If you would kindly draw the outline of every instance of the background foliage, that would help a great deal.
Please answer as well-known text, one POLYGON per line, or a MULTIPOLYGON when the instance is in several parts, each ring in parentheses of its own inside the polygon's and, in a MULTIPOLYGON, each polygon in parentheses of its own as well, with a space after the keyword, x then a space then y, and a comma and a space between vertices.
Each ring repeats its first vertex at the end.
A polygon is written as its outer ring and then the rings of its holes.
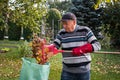
POLYGON ((71 0, 63 0, 65 1, 53 0, 55 1, 48 0, 48 4, 50 5, 50 8, 55 8, 59 10, 62 15, 63 13, 69 10, 69 7, 73 5, 71 2, 71 0), (63 4, 64 4, 64 5, 63 6, 63 4))
POLYGON ((7 14, 7 5, 8 7, 7 3, 8 5, 8 0, 1 0, 0 3, 0 40, 3 40, 4 39, 5 31, 5 25, 7 14))
POLYGON ((41 21, 43 17, 44 16, 45 16, 47 10, 45 9, 47 9, 46 0, 36 0, 32 1, 26 0, 17 0, 13 2, 10 2, 10 8, 11 8, 13 9, 8 9, 9 11, 9 15, 8 19, 12 22, 16 23, 16 25, 23 27, 29 27, 32 31, 37 32, 41 30, 39 30, 41 22, 41 21))
POLYGON ((17 25, 15 24, 17 23, 9 22, 8 21, 9 26, 8 33, 8 39, 11 40, 19 41, 21 37, 21 27, 17 25))
POLYGON ((26 27, 27 28, 23 28, 23 36, 24 40, 30 41, 32 39, 33 33, 33 32, 30 28, 26 27))
POLYGON ((0 40, 4 40, 5 29, 0 29, 0 40))
MULTIPOLYGON (((60 24, 59 20, 61 19, 61 15, 60 11, 55 8, 51 8, 48 12, 47 14, 46 23, 48 24, 47 27, 51 30, 54 30, 53 34, 54 33, 52 36, 54 35, 54 38, 56 34, 57 34, 61 27, 60 24)), ((53 31, 51 31, 51 32, 52 32, 53 31)))
POLYGON ((95 9, 94 7, 95 3, 95 1, 93 0, 72 0, 72 2, 74 6, 71 6, 69 11, 74 13, 76 15, 77 19, 77 24, 83 26, 88 26, 93 32, 97 38, 101 38, 102 35, 100 33, 102 28, 101 27, 102 22, 101 19, 102 9, 100 8, 95 9))
POLYGON ((115 2, 114 5, 110 3, 106 5, 108 6, 105 8, 104 9, 103 21, 104 27, 105 34, 106 32, 109 36, 111 40, 111 45, 117 48, 119 48, 120 46, 120 34, 119 36, 120 30, 120 19, 119 21, 120 17, 120 2, 115 2))

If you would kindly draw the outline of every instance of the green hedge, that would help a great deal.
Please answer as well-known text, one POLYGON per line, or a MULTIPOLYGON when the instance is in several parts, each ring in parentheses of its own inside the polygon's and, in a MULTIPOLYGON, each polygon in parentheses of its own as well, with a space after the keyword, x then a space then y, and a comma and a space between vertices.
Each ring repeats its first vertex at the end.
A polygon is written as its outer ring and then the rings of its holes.
POLYGON ((0 30, 0 40, 4 40, 5 29, 1 29, 3 30, 0 30))
POLYGON ((9 22, 8 25, 9 25, 8 34, 8 39, 11 40, 15 41, 19 41, 21 36, 21 27, 18 27, 16 24, 16 23, 9 22))
POLYGON ((30 41, 30 40, 32 37, 32 31, 28 28, 24 28, 23 30, 23 34, 24 40, 30 41))
POLYGON ((104 8, 104 15, 102 16, 104 25, 103 28, 105 32, 106 33, 110 36, 111 42, 111 46, 113 46, 115 48, 119 48, 120 50, 120 2, 115 2, 114 5, 110 3, 111 4, 105 5, 108 7, 104 8))

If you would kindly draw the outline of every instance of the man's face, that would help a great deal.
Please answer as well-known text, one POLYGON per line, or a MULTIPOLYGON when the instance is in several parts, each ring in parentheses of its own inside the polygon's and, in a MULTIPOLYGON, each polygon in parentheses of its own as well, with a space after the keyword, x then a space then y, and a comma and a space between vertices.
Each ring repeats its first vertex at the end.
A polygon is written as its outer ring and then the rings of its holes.
POLYGON ((75 28, 76 20, 65 20, 67 21, 62 21, 63 28, 68 32, 73 32, 75 28))

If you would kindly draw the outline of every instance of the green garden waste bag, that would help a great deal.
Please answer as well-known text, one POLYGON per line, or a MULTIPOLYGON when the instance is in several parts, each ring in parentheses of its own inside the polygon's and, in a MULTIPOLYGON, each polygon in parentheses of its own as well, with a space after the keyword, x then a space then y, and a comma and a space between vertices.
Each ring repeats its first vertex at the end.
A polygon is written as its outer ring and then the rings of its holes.
POLYGON ((20 74, 20 80, 48 80, 50 68, 50 63, 47 63, 43 65, 37 64, 37 61, 33 58, 22 58, 22 62, 23 60, 22 65, 22 66, 20 74))

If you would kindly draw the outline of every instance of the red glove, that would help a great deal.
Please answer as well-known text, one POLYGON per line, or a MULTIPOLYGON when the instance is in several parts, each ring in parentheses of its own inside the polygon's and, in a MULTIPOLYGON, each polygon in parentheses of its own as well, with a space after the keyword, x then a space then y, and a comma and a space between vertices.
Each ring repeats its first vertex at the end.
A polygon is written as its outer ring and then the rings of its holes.
POLYGON ((85 53, 92 52, 93 50, 93 48, 91 44, 89 43, 85 44, 85 45, 75 48, 72 49, 72 54, 76 56, 79 56, 85 53))
POLYGON ((49 52, 53 52, 53 54, 57 54, 58 53, 63 52, 63 50, 59 50, 52 44, 47 46, 46 46, 49 50, 49 52))

